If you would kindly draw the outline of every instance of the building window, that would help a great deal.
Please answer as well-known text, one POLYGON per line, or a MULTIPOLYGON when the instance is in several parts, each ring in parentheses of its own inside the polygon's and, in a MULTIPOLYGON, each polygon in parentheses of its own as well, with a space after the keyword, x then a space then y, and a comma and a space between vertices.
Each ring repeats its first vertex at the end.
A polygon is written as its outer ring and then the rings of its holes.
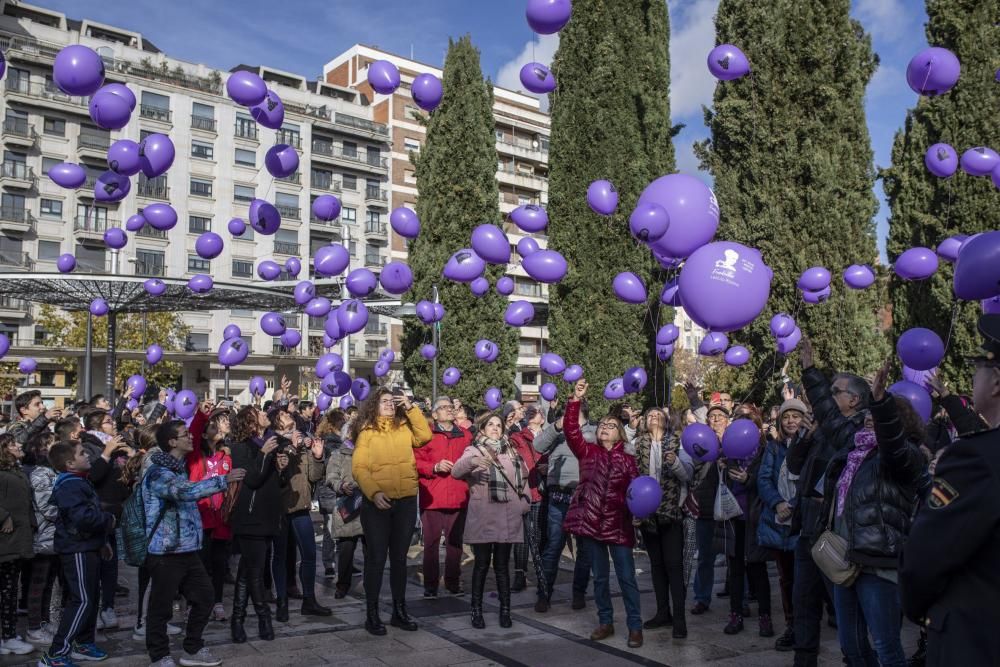
POLYGON ((59 200, 41 198, 40 201, 40 214, 43 216, 50 217, 61 218, 63 213, 63 202, 59 200))
POLYGON ((533 281, 520 279, 516 283, 516 293, 521 296, 542 297, 542 289, 540 284, 533 281))
POLYGON ((521 385, 538 385, 538 372, 523 372, 521 385))
POLYGON ((208 272, 210 269, 210 261, 202 258, 196 255, 188 255, 188 265, 187 270, 190 272, 200 273, 201 272, 208 272))
POLYGON ((501 129, 495 129, 495 133, 496 141, 503 143, 505 141, 504 136, 504 131, 501 129))
MULTIPOLYGON (((47 174, 51 168, 62 163, 64 161, 57 158, 45 157, 43 155, 42 162, 42 172, 47 174)), ((10 162, 19 162, 16 158, 16 154, 6 153, 5 156, 5 161, 10 162)), ((23 164, 23 159, 21 161, 23 164)))
POLYGON ((234 201, 252 202, 255 197, 255 188, 250 186, 234 185, 234 201))
POLYGON ((243 166, 256 167, 256 151, 237 148, 235 151, 235 164, 243 166))
POLYGON ((57 260, 61 253, 61 245, 59 241, 39 240, 38 243, 38 260, 57 260))
POLYGON ((169 105, 170 99, 168 96, 150 92, 151 91, 142 91, 141 95, 140 116, 160 121, 170 122, 170 109, 169 105))
POLYGON ((521 339, 519 342, 519 346, 518 350, 520 355, 525 356, 537 356, 538 352, 536 341, 531 339, 521 339))
POLYGON ((235 135, 239 137, 253 140, 257 140, 258 136, 258 130, 255 122, 251 116, 239 112, 236 116, 235 135))
POLYGON ((276 137, 277 143, 282 143, 287 144, 295 148, 300 148, 301 146, 300 129, 298 125, 290 124, 284 124, 278 131, 276 137))
POLYGON ((106 257, 104 248, 93 248, 77 244, 74 250, 74 254, 77 260, 77 266, 81 271, 98 272, 103 272, 107 271, 106 257))
POLYGON ((192 106, 192 128, 207 131, 214 132, 216 128, 214 117, 214 107, 209 105, 194 102, 192 106))
POLYGON ((357 177, 354 175, 344 174, 342 178, 342 186, 344 190, 355 191, 357 190, 357 177))
POLYGON ((136 253, 136 275, 145 276, 160 276, 164 275, 164 252, 138 249, 136 253))
POLYGON ((352 256, 357 256, 357 242, 353 240, 349 240, 349 254, 352 256))
POLYGON ((43 121, 43 132, 45 135, 54 136, 65 137, 65 131, 66 127, 65 120, 56 118, 45 117, 43 121))
POLYGON ((187 336, 185 346, 185 351, 194 352, 206 352, 210 350, 209 345, 209 333, 188 333, 187 336))
POLYGON ((212 144, 195 141, 192 141, 191 156, 195 158, 210 160, 214 159, 214 147, 212 144))
POLYGON ((34 328, 34 345, 44 345, 46 340, 49 336, 49 334, 43 327, 36 325, 34 328))
POLYGON ((404 148, 408 151, 419 152, 421 148, 421 144, 419 140, 405 136, 404 141, 404 148))
POLYGON ((376 225, 381 223, 381 213, 377 211, 370 210, 366 210, 366 224, 376 225))
POLYGON ((354 208, 344 207, 341 212, 341 218, 343 222, 350 224, 357 223, 357 210, 354 208))
POLYGON ((190 194, 194 196, 208 197, 212 196, 213 185, 211 181, 191 178, 190 181, 190 194))
POLYGON ((342 154, 347 157, 357 157, 358 153, 357 149, 358 145, 354 142, 344 141, 342 147, 342 154))
POLYGON ((198 216, 189 216, 189 233, 202 233, 211 231, 211 218, 198 216))
MULTIPOLYGON (((253 273, 253 262, 251 261, 234 259, 232 262, 232 273, 233 277, 252 277, 253 273)), ((237 313, 237 311, 233 311, 234 317, 237 313)))

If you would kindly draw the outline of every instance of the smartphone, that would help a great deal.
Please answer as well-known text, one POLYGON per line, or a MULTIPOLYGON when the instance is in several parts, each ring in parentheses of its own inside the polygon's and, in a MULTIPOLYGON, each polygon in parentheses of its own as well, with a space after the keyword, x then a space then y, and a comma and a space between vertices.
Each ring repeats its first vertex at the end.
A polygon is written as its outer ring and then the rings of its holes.
POLYGON ((402 388, 401 388, 397 386, 392 391, 392 395, 395 396, 404 397, 405 393, 402 388))

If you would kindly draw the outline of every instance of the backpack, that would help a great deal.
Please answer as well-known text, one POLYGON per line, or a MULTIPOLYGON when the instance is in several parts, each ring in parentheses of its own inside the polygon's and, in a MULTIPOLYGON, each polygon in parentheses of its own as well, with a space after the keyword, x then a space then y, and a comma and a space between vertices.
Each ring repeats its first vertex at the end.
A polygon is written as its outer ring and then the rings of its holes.
POLYGON ((123 557, 127 564, 136 567, 142 566, 146 559, 150 542, 165 514, 167 508, 166 501, 150 532, 146 533, 146 514, 143 496, 144 478, 141 478, 130 497, 126 501, 123 507, 120 524, 124 549, 123 557))

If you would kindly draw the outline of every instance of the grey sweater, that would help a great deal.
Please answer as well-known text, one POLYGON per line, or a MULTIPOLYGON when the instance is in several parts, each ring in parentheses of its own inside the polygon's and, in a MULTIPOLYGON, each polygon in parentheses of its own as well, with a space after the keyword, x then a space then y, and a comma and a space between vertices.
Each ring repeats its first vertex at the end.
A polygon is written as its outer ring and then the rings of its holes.
MULTIPOLYGON (((576 487, 579 481, 579 465, 577 459, 568 446, 562 432, 556 429, 555 424, 549 424, 534 439, 532 444, 537 452, 549 455, 548 463, 547 484, 549 488, 560 487, 572 490, 576 487)), ((596 426, 586 423, 582 428, 583 437, 588 443, 596 443, 596 426)))

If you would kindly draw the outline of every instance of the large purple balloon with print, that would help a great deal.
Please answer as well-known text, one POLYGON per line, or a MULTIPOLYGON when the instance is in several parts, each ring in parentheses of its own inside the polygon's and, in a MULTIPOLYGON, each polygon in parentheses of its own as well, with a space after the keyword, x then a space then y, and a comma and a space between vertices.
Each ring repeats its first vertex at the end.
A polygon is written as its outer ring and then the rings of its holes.
POLYGON ((453 254, 449 259, 443 270, 443 276, 448 279, 460 282, 470 282, 484 274, 486 266, 486 262, 471 249, 462 249, 453 254))
POLYGON ((944 94, 953 88, 959 79, 961 72, 961 64, 956 55, 947 49, 939 47, 928 47, 915 55, 908 64, 906 72, 906 80, 911 89, 920 95, 933 96, 944 94))
POLYGON ((698 249, 689 257, 681 271, 678 281, 681 299, 686 312, 701 327, 712 331, 729 332, 746 326, 760 315, 767 303, 773 273, 763 260, 758 250, 737 243, 725 241, 712 243, 698 249))
POLYGON ((363 329, 367 323, 369 318, 369 313, 367 307, 360 301, 353 298, 342 303, 338 308, 336 312, 336 318, 341 330, 344 335, 353 334, 363 329))
POLYGON ((173 163, 175 156, 175 146, 168 136, 158 133, 149 135, 140 142, 140 151, 139 155, 141 172, 148 178, 155 178, 165 173, 173 163))
POLYGON ((279 96, 272 90, 268 90, 263 100, 250 108, 250 112, 255 121, 262 126, 270 129, 277 130, 282 127, 284 120, 284 106, 279 96))
POLYGON ((683 174, 670 174, 654 180, 642 193, 638 203, 652 202, 661 205, 669 215, 670 225, 666 233, 650 247, 669 257, 686 258, 713 238, 718 227, 720 216, 719 207, 715 196, 711 189, 697 178, 683 174))
POLYGON ((548 283, 557 283, 564 277, 568 269, 566 261, 560 253, 550 249, 535 251, 523 259, 522 266, 529 276, 539 282, 548 283))
POLYGON ((249 206, 249 219, 251 227, 260 234, 265 235, 272 235, 276 233, 280 227, 281 223, 281 216, 276 206, 265 200, 258 199, 254 199, 249 206))

